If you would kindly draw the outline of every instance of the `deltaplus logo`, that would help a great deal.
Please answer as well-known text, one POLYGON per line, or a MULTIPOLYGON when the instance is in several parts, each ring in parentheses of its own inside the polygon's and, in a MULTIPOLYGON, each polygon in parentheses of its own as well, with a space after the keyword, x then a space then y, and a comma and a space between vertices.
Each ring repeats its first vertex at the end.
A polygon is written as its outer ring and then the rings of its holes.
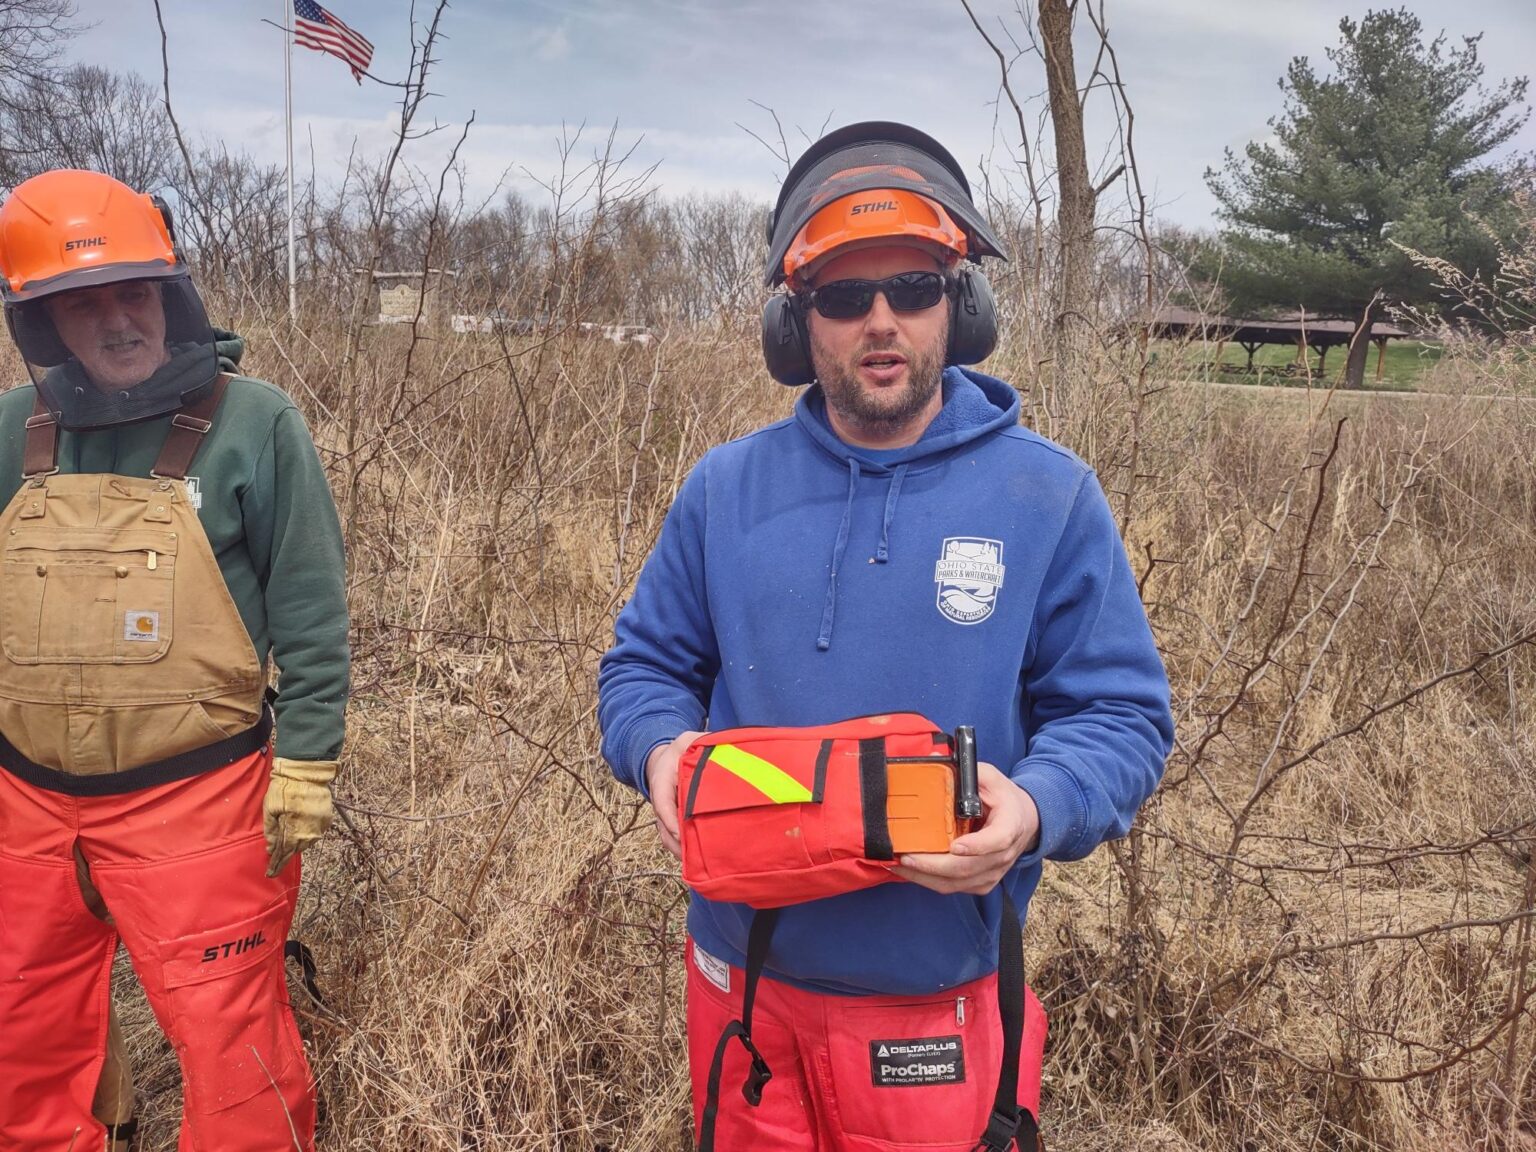
POLYGON ((65 251, 70 251, 105 246, 107 242, 106 236, 98 236, 66 241, 65 251))
POLYGON ((964 1050, 961 1035, 936 1037, 870 1041, 871 1079, 874 1087, 902 1087, 965 1082, 964 1050))

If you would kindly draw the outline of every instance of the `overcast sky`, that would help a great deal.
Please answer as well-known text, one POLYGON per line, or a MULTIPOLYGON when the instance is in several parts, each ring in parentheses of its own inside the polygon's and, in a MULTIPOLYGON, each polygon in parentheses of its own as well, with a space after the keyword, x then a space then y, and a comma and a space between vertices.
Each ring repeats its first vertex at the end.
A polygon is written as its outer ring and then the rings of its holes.
MULTIPOLYGON (((423 115, 448 127, 406 152, 414 167, 433 176, 472 111, 476 119, 460 152, 471 202, 509 187, 537 198, 558 163, 557 139, 586 123, 577 157, 587 160, 616 124, 618 151, 635 147, 627 172, 657 165, 650 184, 666 194, 734 189, 769 200, 784 168, 746 129, 772 139, 774 120, 753 101, 775 110, 796 154, 822 128, 871 118, 910 122, 945 142, 974 176, 986 158, 1003 174, 1018 138, 1014 118, 998 119, 998 67, 956 0, 456 0, 445 14, 442 44, 423 115)), ((1308 54, 1322 67, 1342 16, 1361 17, 1368 6, 1339 0, 1108 0, 1110 33, 1135 112, 1136 146, 1143 179, 1162 219, 1198 228, 1213 225, 1214 202, 1201 177, 1223 154, 1267 133, 1266 121, 1281 110, 1277 81, 1293 55, 1308 54)), ((160 0, 168 27, 173 103, 184 128, 281 164, 284 150, 283 35, 277 28, 287 0, 160 0)), ((369 81, 356 85, 341 60, 312 51, 292 51, 295 159, 301 177, 313 166, 321 182, 339 182, 349 152, 382 156, 398 124, 398 91, 369 81)), ((1487 86, 1536 68, 1536 2, 1520 0, 1410 0, 1429 33, 1486 34, 1480 46, 1487 86)), ((77 0, 82 18, 95 25, 71 45, 70 59, 136 72, 160 82, 160 45, 151 0, 77 0)), ((402 80, 410 58, 410 0, 326 0, 334 12, 375 43, 374 74, 402 80)), ((999 40, 1024 28, 1014 0, 972 0, 980 20, 999 40)), ((1036 116, 1045 78, 1037 57, 1015 64, 1013 89, 1036 116)), ((1088 124, 1091 163, 1113 145, 1102 115, 1088 124)), ((1086 79, 1093 40, 1078 36, 1079 76, 1086 79)), ((1526 125, 1516 146, 1536 152, 1536 126, 1526 125)), ((433 0, 417 0, 418 14, 430 13, 433 0)))

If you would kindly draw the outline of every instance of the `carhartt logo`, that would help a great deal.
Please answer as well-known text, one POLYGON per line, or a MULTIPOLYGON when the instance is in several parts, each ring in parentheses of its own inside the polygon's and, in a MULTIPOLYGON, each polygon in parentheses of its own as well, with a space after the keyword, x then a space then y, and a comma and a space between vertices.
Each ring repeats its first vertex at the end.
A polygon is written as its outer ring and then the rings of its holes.
POLYGON ((105 246, 107 242, 106 236, 99 236, 67 241, 65 245, 65 251, 71 251, 86 248, 105 246))
POLYGON ((207 963, 243 953, 257 947, 266 942, 262 930, 252 935, 204 949, 201 963, 207 963))
POLYGON ((159 641, 159 611, 130 610, 125 613, 123 639, 127 641, 150 642, 159 641))
POLYGON ((856 205, 851 208, 850 215, 854 215, 896 210, 897 204, 893 201, 884 201, 856 205))

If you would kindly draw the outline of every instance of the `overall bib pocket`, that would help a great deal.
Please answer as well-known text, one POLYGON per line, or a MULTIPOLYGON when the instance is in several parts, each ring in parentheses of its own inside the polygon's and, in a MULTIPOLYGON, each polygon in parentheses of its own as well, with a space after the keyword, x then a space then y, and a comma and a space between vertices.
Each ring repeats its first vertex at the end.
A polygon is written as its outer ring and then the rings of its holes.
POLYGON ((173 533, 152 529, 49 528, 33 528, 24 535, 25 543, 11 543, 5 548, 0 593, 0 647, 13 664, 145 664, 162 659, 169 650, 173 634, 174 582, 177 540, 173 533))

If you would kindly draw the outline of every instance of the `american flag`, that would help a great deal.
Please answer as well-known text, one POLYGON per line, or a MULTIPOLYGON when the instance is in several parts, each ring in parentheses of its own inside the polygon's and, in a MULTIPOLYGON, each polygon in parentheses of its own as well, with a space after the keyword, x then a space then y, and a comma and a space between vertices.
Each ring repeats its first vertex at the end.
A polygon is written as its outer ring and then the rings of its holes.
POLYGON ((371 60, 373 47, 371 43, 314 0, 294 0, 295 24, 295 42, 301 46, 331 54, 346 61, 359 85, 371 60))

